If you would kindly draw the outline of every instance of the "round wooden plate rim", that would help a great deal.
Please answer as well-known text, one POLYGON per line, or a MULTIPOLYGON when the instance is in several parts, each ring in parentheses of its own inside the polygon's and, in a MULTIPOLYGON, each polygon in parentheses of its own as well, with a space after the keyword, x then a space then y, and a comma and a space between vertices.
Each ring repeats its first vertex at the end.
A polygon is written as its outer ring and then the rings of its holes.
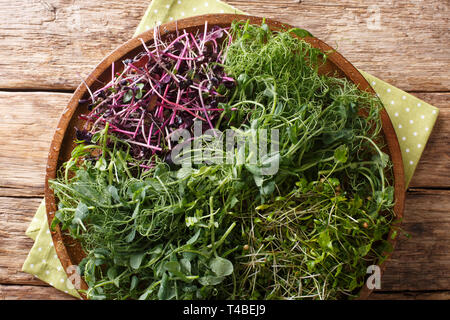
MULTIPOLYGON (((86 85, 91 87, 97 78, 105 72, 112 63, 119 60, 126 54, 142 45, 141 39, 145 42, 151 41, 153 37, 153 28, 128 41, 116 49, 107 56, 97 65, 84 82, 80 84, 69 101, 68 106, 63 112, 51 143, 48 159, 45 181, 45 199, 48 223, 50 228, 56 211, 56 205, 54 193, 49 187, 48 181, 55 178, 63 140, 66 134, 70 120, 78 106, 78 102, 86 92, 86 85)), ((405 197, 404 169, 398 140, 387 112, 383 108, 381 115, 383 130, 394 167, 395 206, 394 210, 397 218, 402 218, 403 214, 405 197)), ((250 23, 259 24, 264 20, 260 17, 245 15, 223 14, 210 14, 183 19, 162 25, 160 29, 162 34, 193 27, 204 27, 205 21, 211 26, 215 25, 228 26, 235 20, 250 20, 250 23)), ((321 40, 312 37, 304 39, 314 47, 328 53, 328 59, 353 82, 359 85, 360 89, 376 94, 358 70, 341 55, 321 40)), ((70 279, 74 279, 73 274, 68 271, 73 269, 68 267, 75 264, 72 260, 64 243, 61 228, 57 225, 51 233, 55 249, 63 267, 70 279)), ((273 30, 289 29, 293 26, 270 19, 265 19, 265 23, 273 30)), ((364 285, 359 294, 360 299, 367 298, 372 291, 364 285)), ((80 289, 86 290, 89 286, 80 278, 80 289)), ((396 241, 391 239, 392 229, 388 239, 395 248, 396 241)), ((384 261, 380 267, 383 273, 386 264, 384 261)), ((81 297, 85 299, 85 294, 80 292, 81 297)), ((386 253, 388 257, 392 253, 386 253)))

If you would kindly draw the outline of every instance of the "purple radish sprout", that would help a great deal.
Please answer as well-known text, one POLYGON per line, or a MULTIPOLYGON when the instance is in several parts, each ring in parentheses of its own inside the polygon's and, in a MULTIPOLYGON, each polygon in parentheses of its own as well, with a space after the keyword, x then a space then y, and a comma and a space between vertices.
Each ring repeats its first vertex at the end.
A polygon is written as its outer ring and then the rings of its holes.
MULTIPOLYGON (((136 160, 149 159, 156 155, 164 159, 166 154, 176 145, 169 138, 178 128, 191 130, 195 119, 204 122, 208 128, 214 129, 214 125, 224 109, 217 104, 226 101, 227 94, 219 86, 225 82, 228 91, 230 81, 234 86, 235 80, 224 73, 223 68, 215 68, 214 65, 223 65, 225 57, 221 43, 229 45, 232 40, 227 28, 211 27, 206 22, 203 30, 196 33, 176 30, 176 33, 161 37, 158 26, 154 30, 154 42, 146 44, 141 38, 143 51, 131 58, 122 60, 123 68, 119 68, 114 62, 111 67, 112 80, 93 92, 89 91, 89 96, 82 101, 87 104, 89 112, 79 117, 86 120, 83 130, 91 134, 101 131, 109 122, 110 132, 130 144, 130 153, 136 160)), ((152 167, 143 165, 143 169, 152 167)))

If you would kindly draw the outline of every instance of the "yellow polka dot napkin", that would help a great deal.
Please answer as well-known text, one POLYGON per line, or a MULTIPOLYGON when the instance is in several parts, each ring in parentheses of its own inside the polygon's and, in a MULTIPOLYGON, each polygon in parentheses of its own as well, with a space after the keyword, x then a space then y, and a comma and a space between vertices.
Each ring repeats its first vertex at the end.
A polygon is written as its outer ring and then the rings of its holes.
POLYGON ((432 129, 436 121, 439 111, 439 109, 373 76, 362 71, 360 71, 375 91, 383 104, 390 118, 395 130, 400 146, 404 166, 405 176, 405 185, 408 186, 427 142, 432 129))
MULTIPOLYGON (((361 71, 363 75, 371 85, 384 105, 395 128, 400 145, 404 163, 406 183, 408 186, 424 149, 437 117, 439 110, 423 101, 371 75, 361 71)), ((60 290, 79 298, 80 297, 67 277, 55 253, 47 222, 43 200, 26 232, 35 242, 21 270, 31 274, 60 290)), ((157 25, 182 18, 210 13, 228 13, 245 14, 245 13, 229 5, 217 0, 153 0, 147 10, 135 32, 135 36, 157 25)))
POLYGON ((245 14, 245 13, 223 2, 216 0, 153 0, 147 10, 143 18, 137 28, 134 35, 135 36, 157 25, 175 20, 193 16, 214 13, 226 13, 245 14))
POLYGON ((68 278, 59 260, 54 247, 49 228, 47 223, 47 219, 44 199, 40 205, 31 223, 26 231, 26 235, 35 240, 34 244, 29 253, 23 265, 22 270, 33 275, 43 281, 58 289, 75 297, 80 298, 72 283, 68 278))

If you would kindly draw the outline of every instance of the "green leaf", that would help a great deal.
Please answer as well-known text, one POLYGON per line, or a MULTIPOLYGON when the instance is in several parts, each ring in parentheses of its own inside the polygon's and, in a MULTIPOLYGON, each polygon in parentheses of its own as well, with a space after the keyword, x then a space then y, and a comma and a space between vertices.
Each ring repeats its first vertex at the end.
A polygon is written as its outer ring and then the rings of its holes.
POLYGON ((269 168, 278 167, 280 162, 280 155, 278 152, 274 154, 269 154, 262 158, 261 161, 261 167, 265 168, 269 168))
POLYGON ((361 256, 362 257, 366 256, 369 252, 372 246, 372 243, 367 243, 369 244, 359 247, 358 251, 361 256))
POLYGON ((213 272, 219 277, 222 277, 227 276, 233 273, 233 264, 227 259, 219 257, 215 257, 210 263, 210 267, 213 272))
POLYGON ((263 185, 260 189, 261 194, 264 195, 270 195, 275 189, 275 181, 271 180, 269 181, 265 181, 263 185))
POLYGON ((182 268, 182 270, 183 268, 186 274, 191 274, 191 264, 189 260, 185 258, 183 258, 180 260, 180 264, 182 268))
POLYGON ((179 169, 176 174, 177 179, 182 180, 188 177, 193 173, 193 169, 189 167, 183 167, 179 169))
POLYGON ((353 138, 354 134, 353 130, 349 129, 341 129, 343 130, 328 132, 323 134, 322 139, 323 143, 327 145, 330 145, 334 143, 339 140, 344 141, 349 141, 353 138))
POLYGON ((73 224, 76 224, 82 226, 82 227, 85 231, 85 228, 82 221, 85 219, 88 213, 88 207, 82 202, 80 202, 77 207, 75 211, 74 217, 72 221, 73 224))
POLYGON ((203 285, 204 286, 212 286, 220 284, 225 278, 226 277, 212 276, 203 276, 205 277, 201 277, 198 279, 199 283, 203 285))
POLYGON ((309 37, 313 37, 313 35, 308 31, 304 29, 297 28, 293 28, 288 31, 294 33, 296 35, 301 38, 309 37))
POLYGON ((168 273, 164 273, 162 277, 160 285, 157 296, 158 296, 158 299, 163 300, 167 300, 169 296, 169 278, 167 274, 168 273))
POLYGON ((123 98, 123 102, 126 103, 130 102, 132 100, 133 96, 133 92, 131 89, 129 90, 124 94, 123 98))
POLYGON ((186 217, 185 220, 186 226, 189 227, 194 226, 198 221, 199 220, 195 217, 186 217))
POLYGON ((328 230, 323 230, 319 235, 318 241, 320 246, 325 250, 332 249, 332 242, 330 238, 328 230))
POLYGON ((342 268, 342 264, 340 264, 336 269, 336 271, 334 275, 335 279, 341 272, 343 267, 342 268))
POLYGON ((130 287, 130 291, 135 289, 136 288, 139 281, 138 277, 134 275, 133 277, 132 275, 130 287))
POLYGON ((273 98, 276 94, 275 89, 274 91, 273 87, 267 87, 264 91, 263 93, 266 97, 271 98, 273 98))
POLYGON ((148 297, 152 292, 154 288, 151 286, 139 296, 138 300, 147 300, 148 297))
POLYGON ((116 278, 117 276, 117 268, 113 266, 114 267, 110 267, 107 271, 107 275, 110 280, 112 280, 116 278))
POLYGON ((87 215, 88 211, 88 207, 82 202, 80 202, 77 207, 75 213, 74 218, 76 219, 83 220, 87 215))
POLYGON ((241 85, 245 84, 248 80, 248 78, 247 74, 243 73, 242 73, 238 76, 237 80, 240 85, 241 85))
POLYGON ((143 83, 140 83, 136 85, 138 89, 138 90, 135 96, 136 99, 141 99, 143 95, 144 89, 143 91, 144 85, 143 83))
POLYGON ((125 241, 128 243, 132 242, 134 239, 136 234, 136 230, 134 227, 131 232, 126 236, 125 241))
POLYGON ((132 215, 132 219, 136 218, 140 211, 140 203, 137 203, 137 204, 134 210, 132 215))
POLYGON ((348 156, 348 147, 345 145, 340 145, 334 152, 334 158, 336 162, 343 163, 347 162, 348 156))
POLYGON ((363 203, 363 201, 360 197, 360 196, 356 194, 354 198, 351 202, 352 203, 354 208, 357 209, 361 208, 361 207, 363 203))
POLYGON ((308 260, 306 263, 309 271, 313 271, 315 268, 316 263, 315 260, 308 260))
POLYGON ((198 255, 198 254, 191 252, 183 252, 182 257, 183 255, 183 259, 181 260, 185 259, 189 261, 193 261, 198 255))
POLYGON ((105 300, 106 298, 106 296, 104 295, 94 294, 90 294, 89 297, 89 299, 94 300, 105 300))
POLYGON ((256 186, 261 187, 263 184, 264 180, 263 176, 259 175, 253 175, 253 176, 256 186))
POLYGON ((376 202, 381 205, 381 204, 386 205, 392 204, 394 200, 394 188, 391 186, 385 188, 384 192, 382 191, 376 191, 374 195, 375 197, 376 202))
POLYGON ((105 263, 104 259, 100 258, 98 258, 94 260, 95 267, 96 266, 100 266, 104 264, 105 263))
POLYGON ((386 187, 385 192, 385 200, 389 203, 387 204, 391 204, 395 201, 394 200, 395 191, 393 186, 388 186, 390 187, 386 187))
POLYGON ((134 269, 138 269, 140 266, 145 255, 145 251, 144 253, 139 253, 132 255, 131 254, 130 261, 130 266, 134 269))
MULTIPOLYGON (((176 261, 168 261, 170 262, 166 262, 164 266, 164 269, 169 272, 175 276, 179 278, 183 281, 187 282, 191 282, 192 280, 193 279, 189 279, 182 271, 182 269, 180 263, 176 261)), ((190 263, 191 262, 187 261, 189 264, 189 269, 190 267, 190 263)))
POLYGON ((272 204, 263 204, 258 206, 254 209, 258 211, 265 210, 272 207, 274 205, 272 204))
POLYGON ((147 288, 144 293, 140 295, 138 299, 141 300, 147 300, 148 296, 152 294, 155 289, 160 283, 159 281, 156 281, 151 284, 147 288))
POLYGON ((180 273, 181 269, 181 268, 180 264, 176 261, 170 261, 165 263, 164 268, 168 271, 176 275, 180 273))
POLYGON ((340 183, 339 179, 332 177, 328 178, 327 177, 327 181, 332 187, 336 187, 340 185, 340 183))
POLYGON ((113 199, 117 202, 120 202, 120 198, 118 194, 117 188, 115 186, 109 185, 107 188, 107 190, 111 195, 113 199))
POLYGON ((101 171, 105 171, 107 168, 107 164, 106 160, 102 157, 100 157, 99 160, 97 160, 95 167, 95 168, 100 170, 101 171))
POLYGON ((289 138, 292 144, 296 144, 298 141, 297 126, 288 126, 286 130, 289 138))
POLYGON ((187 242, 188 245, 193 244, 197 241, 200 235, 201 229, 198 229, 197 231, 187 242))
POLYGON ((389 155, 383 152, 380 153, 382 154, 374 156, 374 161, 376 161, 382 168, 386 168, 386 167, 389 162, 389 155))
POLYGON ((236 196, 233 196, 231 199, 229 208, 231 209, 234 208, 234 207, 239 201, 236 196))

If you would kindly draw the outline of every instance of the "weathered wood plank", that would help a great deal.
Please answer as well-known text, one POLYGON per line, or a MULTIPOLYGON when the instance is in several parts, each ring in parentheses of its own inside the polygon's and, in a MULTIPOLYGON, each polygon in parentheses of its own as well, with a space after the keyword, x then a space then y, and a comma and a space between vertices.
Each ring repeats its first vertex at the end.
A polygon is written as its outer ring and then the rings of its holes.
POLYGON ((448 290, 450 286, 450 235, 448 231, 450 227, 450 190, 411 190, 407 196, 402 229, 411 236, 410 240, 401 235, 391 259, 387 263, 385 273, 381 280, 381 291, 400 291, 409 290, 413 291, 428 290, 448 290))
POLYGON ((31 88, 74 89, 80 81, 80 75, 85 76, 101 59, 113 49, 131 37, 149 2, 145 0, 134 1, 132 5, 128 5, 122 1, 97 1, 83 0, 74 2, 70 0, 24 0, 16 1, 0 0, 0 5, 2 12, 7 18, 0 21, 0 45, 2 49, 0 53, 0 88, 31 88))
POLYGON ((430 93, 414 93, 417 97, 426 101, 440 109, 440 113, 438 117, 434 128, 427 145, 423 152, 422 156, 414 174, 413 178, 410 183, 410 187, 441 187, 450 188, 450 93, 442 93, 438 94, 430 93))
MULTIPOLYGON (((444 91, 450 89, 450 80, 447 69, 450 62, 448 1, 430 0, 402 1, 382 0, 378 2, 354 0, 301 1, 283 0, 278 1, 266 0, 233 0, 228 2, 238 8, 255 15, 270 17, 310 30, 313 34, 337 48, 348 59, 358 67, 379 77, 405 90, 444 91)), ((5 18, 0 21, 0 88, 20 88, 73 89, 80 83, 78 74, 85 75, 110 51, 131 37, 148 4, 149 0, 136 0, 131 7, 118 0, 102 1, 80 0, 75 2, 67 0, 22 0, 18 1, 0 0, 0 7, 5 18)))
MULTIPOLYGON (((43 196, 43 190, 46 161, 50 143, 60 115, 70 98, 70 94, 42 92, 0 92, 0 135, 3 141, 0 145, 0 196, 43 196)), ((450 133, 450 106, 448 102, 450 98, 450 93, 430 93, 426 94, 418 94, 419 97, 439 107, 441 112, 429 143, 426 148, 410 187, 450 187, 449 137, 450 133)))
POLYGON ((413 292, 408 291, 404 292, 373 292, 368 299, 373 300, 450 300, 450 291, 445 291, 423 292, 413 292))
POLYGON ((283 1, 259 0, 226 1, 240 9, 252 14, 274 18, 306 29, 335 48, 357 67, 370 73, 404 90, 449 90, 450 78, 440 68, 450 65, 450 49, 442 44, 449 43, 450 39, 448 17, 449 5, 448 1, 394 1, 390 0, 372 1, 351 0, 319 1, 311 0, 293 1, 289 0, 283 1))
POLYGON ((33 240, 26 236, 25 232, 41 200, 38 198, 0 198, 0 284, 28 284, 41 285, 45 283, 31 275, 21 271, 22 266, 27 256, 29 251, 33 245, 33 240))
MULTIPOLYGON (((0 285, 0 300, 76 300, 75 298, 56 289, 51 287, 45 286, 15 285, 0 285)), ((443 292, 437 291, 435 292, 404 292, 382 293, 376 292, 371 294, 370 300, 450 300, 450 291, 445 291, 443 292)))
MULTIPOLYGON (((410 290, 414 291, 437 290, 450 290, 450 255, 450 236, 448 232, 450 225, 450 190, 420 190, 409 192, 407 196, 405 218, 403 227, 405 231, 411 235, 411 239, 400 238, 396 249, 391 259, 387 264, 381 283, 383 291, 397 291, 410 290)), ((24 233, 39 203, 40 199, 0 197, 0 284, 42 284, 42 282, 25 273, 21 272, 21 267, 32 245, 32 241, 26 237, 24 233)))
POLYGON ((0 135, 2 139, 0 146, 0 195, 24 196, 29 195, 43 195, 43 191, 46 162, 48 154, 50 143, 62 111, 66 106, 71 94, 34 92, 30 93, 14 92, 0 92, 0 135))
MULTIPOLYGON (((305 28, 339 50, 343 55, 357 66, 405 90, 422 91, 450 91, 450 84, 447 68, 450 62, 450 49, 446 44, 450 42, 448 2, 435 0, 398 1, 384 0, 376 2, 355 0, 302 1, 237 0, 228 2, 240 9, 256 15, 271 17, 305 28)), ((74 89, 80 81, 78 75, 86 75, 103 56, 130 37, 148 4, 148 0, 138 0, 124 9, 123 2, 114 0, 108 2, 56 0, 7 1, 0 0, 2 11, 8 19, 0 20, 0 88, 74 89)), ((41 200, 35 196, 42 196, 44 174, 48 147, 59 117, 69 98, 70 94, 48 93, 0 92, 0 135, 4 141, 0 146, 0 229, 0 299, 71 299, 71 297, 20 271, 33 241, 23 234, 41 200)), ((382 279, 382 292, 375 292, 371 299, 449 299, 450 244, 448 232, 450 221, 450 191, 424 190, 412 190, 407 197, 404 228, 413 237, 408 240, 402 237, 382 279), (443 290, 423 292, 416 290, 443 290)), ((450 188, 450 174, 449 147, 450 116, 449 93, 416 93, 419 98, 441 108, 441 113, 410 187, 427 187, 450 188)))
POLYGON ((19 285, 0 285, 0 300, 75 300, 75 298, 50 286, 41 286, 19 285))

